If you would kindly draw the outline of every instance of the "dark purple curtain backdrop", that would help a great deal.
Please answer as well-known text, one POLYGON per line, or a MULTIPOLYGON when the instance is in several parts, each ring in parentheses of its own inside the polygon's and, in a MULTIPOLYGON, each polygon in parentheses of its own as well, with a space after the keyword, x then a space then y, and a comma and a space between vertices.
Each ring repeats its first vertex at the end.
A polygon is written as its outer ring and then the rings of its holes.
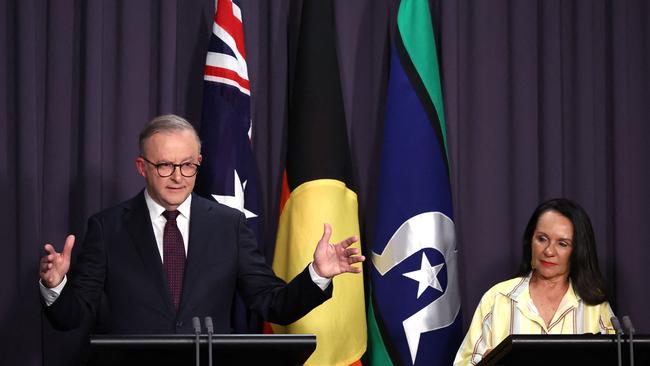
MULTIPOLYGON (((596 231, 601 268, 611 289, 611 300, 617 315, 630 314, 641 332, 650 333, 650 318, 646 314, 650 293, 643 269, 650 257, 645 221, 650 217, 650 123, 650 30, 650 6, 645 0, 519 1, 433 0, 432 5, 441 59, 460 262, 463 314, 466 326, 482 293, 493 284, 512 276, 519 264, 521 234, 531 212, 540 200, 563 195, 579 201, 589 212, 596 231)), ((125 1, 73 1, 3 0, 0 4, 0 185, 5 208, 0 215, 0 358, 3 364, 66 365, 74 361, 74 351, 82 341, 81 331, 63 334, 52 329, 40 315, 37 264, 45 241, 61 246, 67 232, 82 236, 88 215, 134 195, 144 185, 134 169, 138 131, 149 118, 162 113, 174 112, 199 125, 202 99, 202 69, 212 24, 213 0, 125 1)), ((388 23, 391 0, 334 1, 343 91, 363 233, 371 233, 386 78, 388 23)), ((274 238, 283 158, 287 95, 297 25, 291 0, 260 1, 242 0, 253 105, 254 147, 259 167, 269 243, 274 238)))
POLYGON ((581 203, 589 213, 595 230, 600 266, 611 289, 611 301, 617 315, 630 314, 642 331, 650 332, 650 319, 646 311, 650 296, 643 268, 650 257, 649 241, 644 233, 650 213, 650 179, 649 70, 650 35, 647 22, 650 17, 650 5, 645 1, 552 1, 444 1, 441 7, 441 52, 450 144, 457 229, 461 263, 463 313, 467 322, 483 291, 512 274, 519 264, 521 235, 531 212, 539 201, 558 196, 570 197, 581 203))

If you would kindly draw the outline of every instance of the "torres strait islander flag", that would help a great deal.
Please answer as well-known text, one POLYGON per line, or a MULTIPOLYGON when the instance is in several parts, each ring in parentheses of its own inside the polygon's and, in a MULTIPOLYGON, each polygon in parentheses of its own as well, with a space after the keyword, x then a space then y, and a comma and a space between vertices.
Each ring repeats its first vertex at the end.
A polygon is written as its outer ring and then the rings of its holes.
MULTIPOLYGON (((331 244, 354 235, 359 236, 359 228, 357 195, 351 187, 351 164, 335 41, 333 8, 330 0, 303 2, 299 39, 293 81, 290 92, 287 152, 284 185, 284 195, 274 255, 273 268, 276 274, 287 281, 299 274, 312 260, 316 245, 323 234, 324 223, 332 224, 331 244)), ((341 365, 360 364, 360 359, 365 352, 367 335, 366 329, 363 278, 361 274, 346 273, 333 278, 333 297, 299 320, 287 326, 272 325, 274 333, 314 333, 317 337, 317 347, 305 365, 341 365)), ((358 241, 352 247, 360 248, 358 241)))
POLYGON ((437 54, 428 0, 401 0, 396 16, 397 26, 391 37, 390 65, 384 134, 378 192, 378 211, 372 250, 371 287, 368 313, 369 343, 368 357, 372 365, 451 365, 461 340, 460 294, 457 273, 458 269, 444 116, 437 54))
MULTIPOLYGON (((260 201, 258 193, 257 168, 251 148, 252 126, 250 115, 250 89, 244 44, 244 35, 241 11, 235 0, 217 0, 213 28, 207 55, 204 73, 203 110, 200 132, 203 159, 197 179, 196 192, 240 211, 245 215, 248 224, 255 233, 258 245, 263 253, 260 201)), ((259 333, 260 323, 253 314, 249 313, 242 300, 238 296, 233 307, 233 326, 236 333, 259 333)))

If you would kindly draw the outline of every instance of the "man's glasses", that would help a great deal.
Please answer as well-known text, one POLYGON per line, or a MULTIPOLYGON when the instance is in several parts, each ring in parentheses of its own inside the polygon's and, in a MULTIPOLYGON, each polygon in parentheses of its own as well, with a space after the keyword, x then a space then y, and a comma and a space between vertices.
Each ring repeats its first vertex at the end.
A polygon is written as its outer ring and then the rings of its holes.
POLYGON ((188 162, 180 164, 166 163, 159 163, 157 164, 150 161, 146 157, 141 156, 143 160, 155 167, 157 172, 159 176, 165 178, 173 175, 177 167, 179 168, 182 176, 187 177, 192 177, 196 175, 198 171, 200 165, 195 163, 188 162))

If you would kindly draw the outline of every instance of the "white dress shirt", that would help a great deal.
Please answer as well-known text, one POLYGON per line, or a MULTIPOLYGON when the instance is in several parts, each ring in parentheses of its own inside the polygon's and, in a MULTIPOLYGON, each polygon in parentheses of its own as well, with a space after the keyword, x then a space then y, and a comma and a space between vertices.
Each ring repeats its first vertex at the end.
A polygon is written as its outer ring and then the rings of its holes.
MULTIPOLYGON (((163 241, 164 229, 167 219, 162 215, 165 211, 165 208, 153 200, 146 189, 145 192, 145 201, 149 212, 154 234, 161 259, 162 262, 163 258, 163 241)), ((181 213, 176 217, 176 222, 182 236, 186 255, 187 257, 189 238, 189 225, 192 195, 190 194, 183 203, 181 203, 176 209, 181 213)))

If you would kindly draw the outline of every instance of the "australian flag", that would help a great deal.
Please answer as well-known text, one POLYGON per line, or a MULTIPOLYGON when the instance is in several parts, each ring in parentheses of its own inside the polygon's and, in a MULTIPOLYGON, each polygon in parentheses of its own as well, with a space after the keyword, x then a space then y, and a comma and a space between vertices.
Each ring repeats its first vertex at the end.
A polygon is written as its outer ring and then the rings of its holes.
MULTIPOLYGON (((202 119, 200 131, 203 158, 196 188, 198 193, 212 198, 221 203, 241 211, 247 219, 248 224, 255 233, 260 251, 263 253, 260 201, 258 193, 257 169, 251 147, 252 125, 250 114, 250 85, 248 76, 241 9, 234 0, 217 0, 213 28, 206 60, 204 75, 204 90, 202 119)), ((259 332, 259 323, 245 309, 241 300, 237 300, 234 309, 233 322, 234 330, 239 333, 259 332)))
POLYGON ((402 0, 396 17, 397 26, 391 40, 391 53, 378 196, 378 211, 372 250, 372 310, 369 314, 369 329, 376 330, 368 336, 371 364, 430 365, 451 365, 461 340, 460 299, 456 245, 441 88, 435 42, 428 0, 402 0))

